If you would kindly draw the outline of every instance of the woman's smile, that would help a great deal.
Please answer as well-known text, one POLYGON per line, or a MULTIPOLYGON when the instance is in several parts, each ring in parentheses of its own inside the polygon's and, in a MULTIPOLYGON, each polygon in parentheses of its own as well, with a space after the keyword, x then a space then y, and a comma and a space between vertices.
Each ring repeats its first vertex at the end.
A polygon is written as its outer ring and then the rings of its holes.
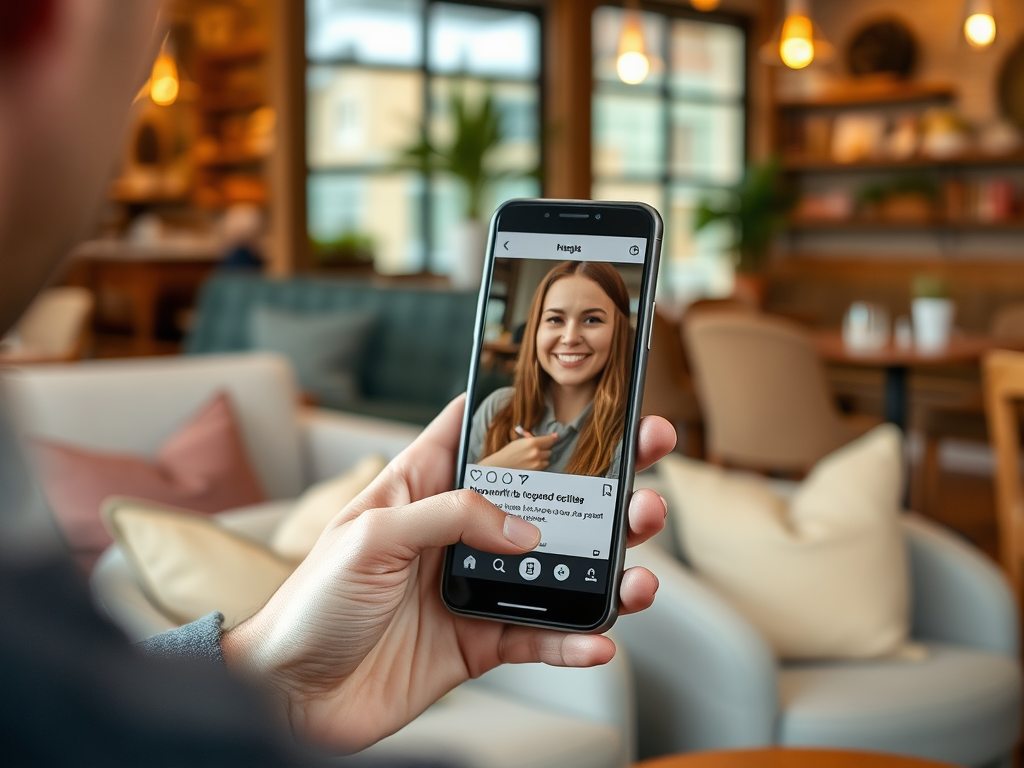
POLYGON ((586 359, 590 357, 592 353, 553 353, 553 357, 561 364, 566 367, 576 367, 582 364, 586 359))

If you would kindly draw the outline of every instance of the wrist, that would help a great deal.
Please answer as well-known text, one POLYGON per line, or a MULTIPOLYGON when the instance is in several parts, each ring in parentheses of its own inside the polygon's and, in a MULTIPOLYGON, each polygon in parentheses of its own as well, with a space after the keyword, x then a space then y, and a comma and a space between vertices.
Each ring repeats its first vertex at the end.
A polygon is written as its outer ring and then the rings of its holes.
POLYGON ((225 664, 230 671, 268 694, 274 709, 282 715, 294 734, 302 731, 301 708, 295 705, 296 698, 291 687, 286 684, 284 678, 270 661, 270 654, 266 646, 266 634, 260 629, 261 623, 259 613, 241 624, 223 633, 221 639, 221 647, 225 664))

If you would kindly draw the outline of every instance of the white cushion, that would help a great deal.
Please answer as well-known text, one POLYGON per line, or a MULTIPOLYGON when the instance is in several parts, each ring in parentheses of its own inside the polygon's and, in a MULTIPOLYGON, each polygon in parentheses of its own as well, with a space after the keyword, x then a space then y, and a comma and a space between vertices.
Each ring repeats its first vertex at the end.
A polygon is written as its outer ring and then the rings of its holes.
POLYGON ((735 474, 672 454, 658 465, 665 478, 682 550, 699 575, 755 625, 782 658, 868 658, 901 651, 909 633, 909 575, 899 517, 902 471, 901 438, 897 428, 884 424, 822 460, 788 500, 780 495, 763 478, 735 474))
POLYGON ((971 766, 986 765, 1000 757, 1003 749, 1014 743, 1019 727, 1020 665, 1009 656, 956 646, 931 644, 926 660, 911 664, 886 659, 823 664, 803 663, 786 665, 779 673, 780 710, 779 743, 806 747, 825 746, 908 754, 922 758, 971 766))
POLYGON ((306 490, 286 517, 281 520, 269 542, 271 550, 281 557, 293 561, 300 561, 307 556, 331 520, 372 482, 386 466, 384 457, 371 455, 364 458, 346 472, 337 477, 321 482, 306 490))
POLYGON ((614 725, 585 720, 526 705, 499 693, 488 691, 469 683, 454 690, 404 728, 363 751, 360 755, 429 758, 440 762, 484 768, 616 768, 621 765, 623 735, 614 725))
POLYGON ((66 365, 37 366, 4 371, 4 393, 20 429, 33 437, 71 443, 98 450, 153 456, 159 445, 220 389, 230 393, 247 451, 266 494, 272 499, 295 498, 305 487, 303 456, 298 423, 297 388, 287 360, 270 354, 229 355, 90 361, 66 365))

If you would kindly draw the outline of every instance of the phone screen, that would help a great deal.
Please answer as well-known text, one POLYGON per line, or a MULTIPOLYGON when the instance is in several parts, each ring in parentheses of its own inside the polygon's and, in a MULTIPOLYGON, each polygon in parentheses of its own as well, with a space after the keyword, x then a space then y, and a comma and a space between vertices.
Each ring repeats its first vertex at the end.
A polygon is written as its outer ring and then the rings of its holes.
POLYGON ((596 221, 578 227, 561 220, 555 232, 519 231, 504 227, 500 217, 492 237, 493 255, 482 307, 484 320, 467 409, 470 413, 458 486, 479 492, 501 509, 535 524, 542 532, 539 547, 523 556, 494 555, 458 543, 449 558, 449 573, 458 579, 497 583, 481 591, 491 597, 495 612, 559 622, 565 618, 564 600, 553 600, 550 590, 593 596, 593 607, 602 602, 615 576, 619 516, 632 476, 631 418, 640 371, 638 346, 646 342, 637 317, 650 289, 650 236, 580 233, 586 227, 594 230, 596 221))

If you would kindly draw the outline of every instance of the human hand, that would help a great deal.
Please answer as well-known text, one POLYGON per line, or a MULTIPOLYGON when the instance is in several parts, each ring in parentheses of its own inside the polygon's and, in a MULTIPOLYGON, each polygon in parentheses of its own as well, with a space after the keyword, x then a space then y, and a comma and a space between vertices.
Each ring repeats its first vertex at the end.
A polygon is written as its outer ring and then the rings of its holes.
MULTIPOLYGON (((539 544, 539 531, 529 523, 505 513, 471 490, 448 491, 455 474, 455 462, 465 398, 454 401, 371 485, 333 520, 305 561, 254 617, 223 636, 225 660, 277 694, 295 730, 334 748, 357 751, 401 728, 453 687, 502 663, 544 662, 555 665, 584 667, 607 663, 615 653, 615 645, 605 636, 566 633, 456 616, 447 610, 439 596, 444 547, 459 541, 485 551, 518 556, 539 544)), ((666 513, 665 501, 651 490, 635 492, 628 512, 630 547, 661 531, 666 513)), ((661 417, 646 417, 641 424, 636 469, 648 467, 671 450, 676 439, 672 427, 661 417)), ((658 580, 645 568, 629 568, 622 577, 619 613, 626 614, 645 609, 653 602, 658 580)))
POLYGON ((558 433, 552 433, 535 437, 531 433, 523 431, 523 437, 513 441, 494 453, 482 458, 476 463, 486 466, 495 466, 512 469, 543 470, 547 468, 549 464, 552 447, 559 437, 558 433))

